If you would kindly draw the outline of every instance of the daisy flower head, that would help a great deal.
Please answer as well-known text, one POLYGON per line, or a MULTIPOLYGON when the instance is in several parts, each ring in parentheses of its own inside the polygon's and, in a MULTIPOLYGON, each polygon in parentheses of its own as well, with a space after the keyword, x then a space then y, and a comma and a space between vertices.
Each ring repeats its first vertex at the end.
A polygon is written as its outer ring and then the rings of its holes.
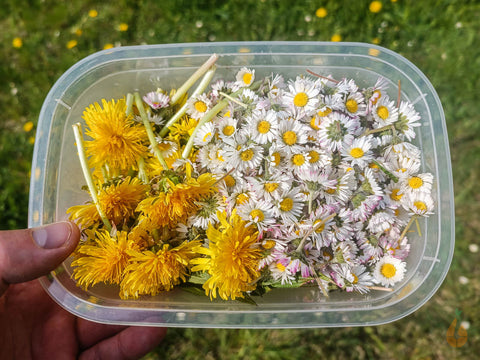
POLYGON ((219 135, 221 139, 231 138, 235 136, 236 132, 237 132, 238 122, 235 118, 229 117, 223 117, 216 122, 216 127, 218 131, 218 135, 219 135))
POLYGON ((388 82, 385 78, 381 77, 379 78, 378 78, 374 86, 366 89, 364 92, 364 95, 369 104, 369 108, 370 108, 378 102, 382 97, 387 96, 386 93, 387 88, 388 90, 388 82))
POLYGON ((279 122, 278 130, 278 134, 276 138, 276 142, 280 145, 286 150, 291 153, 301 151, 308 140, 307 134, 308 130, 307 126, 300 122, 292 119, 284 119, 279 122))
POLYGON ((304 203, 299 195, 300 189, 297 187, 283 193, 275 202, 274 208, 273 208, 275 216, 276 216, 282 219, 284 225, 288 225, 297 223, 303 213, 304 203))
POLYGON ((186 111, 189 116, 197 120, 202 118, 210 109, 212 104, 210 99, 206 94, 203 94, 191 97, 187 100, 187 109, 186 111))
POLYGON ((293 152, 287 157, 288 161, 287 166, 296 174, 300 171, 310 168, 310 157, 307 151, 300 151, 298 152, 293 152))
MULTIPOLYGON (((169 158, 175 154, 179 149, 179 146, 177 142, 166 139, 160 137, 156 137, 156 143, 157 149, 159 149, 161 153, 164 158, 169 158)), ((153 152, 153 149, 150 151, 153 152)))
POLYGON ((287 153, 283 146, 276 142, 274 142, 269 148, 268 153, 268 157, 266 157, 267 163, 268 161, 269 170, 275 172, 280 172, 283 170, 287 163, 288 154, 287 153))
POLYGON ((399 118, 395 125, 396 130, 402 134, 410 141, 415 138, 415 128, 421 126, 420 122, 419 122, 421 118, 418 112, 414 108, 412 104, 404 101, 402 101, 398 110, 399 114, 399 118))
POLYGON ((368 292, 370 286, 374 285, 374 278, 366 266, 360 264, 352 267, 351 269, 351 273, 353 277, 353 281, 347 285, 346 289, 348 292, 351 287, 351 291, 357 291, 363 294, 368 292))
POLYGON ((260 146, 253 143, 249 145, 243 145, 238 143, 234 146, 225 147, 225 155, 229 160, 230 165, 234 168, 241 172, 250 171, 255 171, 260 165, 263 159, 263 148, 260 146))
POLYGON ((389 287, 402 280, 404 277, 406 270, 406 263, 398 259, 388 255, 381 258, 376 264, 374 269, 373 274, 375 281, 383 286, 389 287))
POLYGON ((273 139, 277 136, 278 132, 278 121, 276 112, 272 110, 265 111, 264 109, 259 111, 254 111, 251 116, 246 118, 247 123, 247 127, 251 135, 252 140, 260 144, 266 144, 273 141, 273 139))
POLYGON ((264 231, 268 230, 268 228, 275 224, 275 220, 272 205, 269 201, 263 200, 257 200, 251 199, 247 202, 237 206, 239 216, 245 221, 248 222, 248 225, 253 224, 257 227, 260 233, 264 231))
POLYGON ((170 99, 171 98, 159 89, 157 91, 153 91, 146 94, 143 98, 144 102, 152 109, 154 110, 158 110, 162 108, 165 108, 169 106, 170 99))
POLYGON ((238 84, 236 82, 232 81, 226 81, 222 79, 220 79, 211 84, 212 93, 211 91, 212 98, 217 99, 221 97, 221 93, 230 94, 236 91, 240 88, 238 84))
POLYGON ((350 163, 352 167, 356 165, 362 168, 366 166, 370 163, 373 158, 373 156, 370 150, 372 146, 370 136, 364 136, 362 137, 356 138, 350 143, 343 144, 341 152, 343 158, 350 163))
POLYGON ((219 193, 213 193, 213 194, 196 202, 197 207, 198 206, 199 210, 188 219, 188 223, 197 228, 206 230, 210 224, 216 224, 218 221, 217 213, 225 211, 225 203, 223 199, 219 193))
POLYGON ((212 122, 207 122, 200 127, 197 132, 194 139, 194 145, 199 146, 203 146, 209 143, 213 140, 216 133, 216 129, 214 123, 212 122))
POLYGON ((367 107, 363 94, 359 92, 353 92, 346 97, 344 105, 344 109, 347 114, 352 117, 358 116, 362 116, 366 115, 367 107))
POLYGON ((240 69, 240 70, 236 75, 236 84, 240 87, 247 87, 251 85, 254 82, 255 78, 255 70, 246 68, 247 67, 244 67, 240 69))
POLYGON ((272 201, 280 197, 281 193, 290 189, 292 182, 291 178, 285 174, 281 173, 275 173, 268 177, 253 177, 246 179, 251 185, 252 191, 256 193, 259 199, 264 199, 268 201, 272 201))
POLYGON ((412 194, 406 197, 406 201, 402 202, 403 207, 411 213, 409 214, 415 215, 426 216, 432 214, 434 208, 434 204, 432 196, 428 193, 421 192, 416 194, 412 194))
POLYGON ((326 148, 332 152, 341 149, 343 143, 353 143, 353 134, 356 132, 360 125, 357 119, 346 116, 338 112, 334 112, 322 123, 319 135, 321 144, 326 148))
POLYGON ((396 106, 394 101, 390 101, 389 97, 386 95, 379 99, 376 103, 372 108, 372 115, 375 122, 374 124, 374 128, 379 128, 384 127, 393 123, 398 120, 398 110, 396 106))
POLYGON ((397 182, 391 181, 385 188, 385 194, 383 198, 383 200, 388 208, 396 210, 399 206, 403 205, 402 204, 401 200, 404 195, 401 191, 401 187, 399 183, 397 182))
POLYGON ((412 175, 405 179, 402 183, 402 187, 401 192, 410 195, 417 195, 423 193, 429 194, 432 189, 433 179, 433 175, 430 173, 419 173, 421 174, 412 175))
POLYGON ((284 95, 284 102, 291 108, 293 112, 302 115, 311 115, 314 113, 319 101, 317 97, 319 93, 319 89, 315 86, 315 82, 310 79, 299 77, 297 77, 294 81, 290 81, 288 85, 288 91, 285 91, 284 95))
POLYGON ((279 280, 282 285, 291 284, 295 279, 296 270, 294 266, 299 264, 293 262, 291 258, 287 256, 282 253, 279 254, 277 254, 277 258, 269 265, 269 268, 272 278, 277 281, 279 280))

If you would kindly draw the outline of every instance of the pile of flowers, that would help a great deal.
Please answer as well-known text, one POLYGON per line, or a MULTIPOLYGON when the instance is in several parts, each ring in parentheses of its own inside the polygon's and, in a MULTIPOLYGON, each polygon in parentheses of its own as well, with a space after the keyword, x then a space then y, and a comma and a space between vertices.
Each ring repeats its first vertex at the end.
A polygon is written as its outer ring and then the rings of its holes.
POLYGON ((336 79, 309 72, 290 79, 275 73, 257 80, 254 69, 243 68, 231 79, 214 79, 217 56, 213 56, 178 89, 157 89, 145 94, 126 94, 125 98, 92 104, 84 110, 85 132, 80 124, 73 125, 76 143, 91 202, 69 208, 70 217, 82 228, 83 240, 74 253, 73 277, 84 290, 100 282, 118 285, 120 297, 125 299, 148 295, 154 296, 177 286, 182 288, 201 287, 209 298, 252 300, 251 296, 278 287, 317 286, 327 297, 329 291, 337 289, 365 293, 371 290, 390 290, 405 276, 410 232, 421 231, 417 219, 432 213, 434 206, 431 194, 433 175, 421 171, 421 151, 412 142, 421 119, 411 103, 401 100, 400 85, 397 99, 391 99, 387 93, 388 81, 380 79, 370 87, 360 89, 354 79, 336 79), (198 79, 200 84, 191 91, 198 79))

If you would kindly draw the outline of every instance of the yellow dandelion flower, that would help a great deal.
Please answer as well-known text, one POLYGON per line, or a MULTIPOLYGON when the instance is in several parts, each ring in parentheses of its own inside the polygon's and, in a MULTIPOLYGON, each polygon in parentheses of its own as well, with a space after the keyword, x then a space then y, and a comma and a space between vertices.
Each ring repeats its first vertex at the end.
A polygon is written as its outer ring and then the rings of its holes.
POLYGON ((21 38, 19 37, 15 37, 12 41, 12 46, 15 48, 21 48, 23 46, 23 42, 21 38))
POLYGON ((98 16, 98 11, 94 9, 90 9, 92 10, 89 10, 88 15, 89 17, 94 18, 98 16))
POLYGON ((179 122, 175 124, 170 127, 169 139, 179 143, 183 140, 187 141, 193 133, 195 129, 198 124, 198 120, 185 116, 179 122))
POLYGON ((128 264, 130 256, 126 251, 138 249, 133 242, 127 240, 127 232, 123 231, 118 232, 115 237, 111 237, 107 231, 101 230, 94 233, 90 232, 89 241, 79 246, 76 251, 76 258, 72 263, 74 270, 73 275, 79 286, 85 289, 98 283, 103 282, 111 284, 120 284, 123 277, 124 270, 128 264))
POLYGON ((123 32, 127 31, 129 26, 127 26, 129 25, 125 23, 121 23, 120 25, 119 23, 118 30, 122 32, 123 32))
POLYGON ((108 219, 118 226, 127 222, 134 216, 134 212, 137 206, 145 196, 148 189, 148 187, 142 183, 140 179, 127 177, 119 183, 110 185, 100 191, 98 195, 98 200, 100 205, 108 219))
POLYGON ((96 228, 102 223, 101 218, 95 205, 95 204, 90 202, 86 204, 73 206, 67 210, 67 214, 69 214, 69 219, 75 222, 79 226, 84 229, 89 228, 96 228))
POLYGON ((372 1, 369 6, 369 11, 373 13, 377 13, 381 11, 382 7, 382 2, 380 1, 372 1))
POLYGON ((32 130, 34 126, 33 122, 31 121, 29 121, 23 125, 23 130, 26 132, 28 132, 32 130))
POLYGON ((79 28, 78 28, 74 31, 75 35, 80 36, 83 34, 83 30, 79 28))
POLYGON ((319 18, 325 18, 327 16, 328 12, 326 8, 322 7, 321 7, 316 10, 315 15, 319 18))
POLYGON ((200 245, 199 241, 185 242, 180 245, 171 249, 169 244, 164 244, 162 248, 156 252, 148 250, 143 252, 133 251, 128 252, 131 257, 129 264, 125 270, 125 275, 121 284, 120 295, 123 299, 132 298, 137 298, 141 295, 150 295, 154 296, 161 291, 168 291, 181 282, 186 280, 190 260, 195 254, 192 249, 200 245))
POLYGON ((331 41, 334 42, 338 42, 342 41, 342 38, 340 34, 334 34, 333 36, 332 34, 331 41))
POLYGON ((198 246, 194 251, 207 256, 202 258, 198 257, 192 260, 192 271, 206 271, 211 277, 202 285, 207 295, 216 299, 217 291, 221 298, 226 300, 244 297, 244 292, 255 290, 255 282, 259 277, 258 265, 262 255, 262 248, 257 244, 258 232, 254 226, 250 226, 238 216, 234 210, 228 220, 225 213, 218 212, 217 215, 220 221, 219 229, 210 224, 206 233, 209 240, 209 248, 198 246))
POLYGON ((145 144, 149 141, 144 127, 140 124, 135 123, 132 119, 132 116, 125 116, 126 104, 123 99, 116 102, 113 100, 109 102, 103 99, 102 102, 103 108, 97 103, 91 105, 84 111, 83 116, 87 125, 87 129, 84 133, 93 139, 93 141, 86 141, 85 145, 89 159, 91 165, 97 168, 101 168, 104 164, 108 164, 111 169, 124 170, 137 169, 137 160, 141 157, 146 157, 148 149, 145 144))
POLYGON ((114 48, 114 45, 111 43, 107 43, 103 46, 103 50, 105 50, 109 49, 114 48))
POLYGON ((30 136, 28 139, 29 144, 33 145, 35 142, 35 136, 30 136))
POLYGON ((77 46, 78 45, 78 41, 74 39, 69 41, 68 41, 66 45, 67 49, 71 49, 77 46))

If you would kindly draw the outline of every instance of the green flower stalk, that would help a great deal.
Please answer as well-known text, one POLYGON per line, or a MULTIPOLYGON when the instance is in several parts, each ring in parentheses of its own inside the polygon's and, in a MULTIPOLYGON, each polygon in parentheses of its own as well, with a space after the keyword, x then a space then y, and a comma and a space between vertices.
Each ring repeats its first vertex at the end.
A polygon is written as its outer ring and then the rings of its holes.
POLYGON ((99 214, 102 221, 106 229, 111 233, 112 227, 110 222, 105 213, 101 207, 97 195, 97 189, 93 181, 92 175, 91 175, 86 156, 84 146, 84 140, 82 132, 80 123, 75 123, 77 124, 72 125, 77 148, 82 169, 90 194, 99 214))

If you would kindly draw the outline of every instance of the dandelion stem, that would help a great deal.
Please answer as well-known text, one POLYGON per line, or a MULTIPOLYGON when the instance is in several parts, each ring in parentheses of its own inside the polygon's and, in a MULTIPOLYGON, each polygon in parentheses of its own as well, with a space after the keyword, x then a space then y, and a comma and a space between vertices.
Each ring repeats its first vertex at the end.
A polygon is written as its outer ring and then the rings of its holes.
POLYGON ((194 137, 195 139, 196 134, 201 127, 212 119, 222 110, 227 106, 229 102, 225 99, 218 102, 215 106, 204 115, 195 128, 188 141, 186 145, 182 154, 182 158, 186 159, 189 155, 193 147, 194 137))
POLYGON ((387 169, 377 161, 376 160, 372 160, 373 163, 380 168, 380 170, 384 172, 390 179, 396 183, 399 181, 398 177, 396 176, 387 169))
POLYGON ((132 94, 130 93, 128 93, 126 97, 126 115, 128 116, 132 113, 133 109, 133 104, 134 98, 132 94))
POLYGON ((225 93, 220 91, 219 94, 230 100, 243 107, 244 108, 248 108, 248 106, 240 101, 225 93))
POLYGON ((196 70, 194 74, 192 74, 190 78, 178 89, 171 99, 171 105, 175 105, 183 96, 188 90, 218 59, 218 54, 213 54, 201 67, 196 70))
POLYGON ((137 91, 134 95, 135 99, 135 103, 138 109, 146 130, 148 135, 149 140, 154 152, 162 167, 166 170, 169 168, 165 161, 158 146, 152 127, 149 121, 141 98, 137 91))
POLYGON ((149 181, 148 176, 145 170, 145 161, 143 157, 140 157, 138 161, 138 165, 139 169, 138 176, 142 181, 144 184, 148 184, 149 181))
POLYGON ((87 159, 85 153, 84 145, 84 141, 80 123, 77 123, 72 126, 73 127, 74 135, 78 152, 80 162, 84 177, 87 183, 88 188, 92 199, 96 207, 102 221, 105 227, 109 232, 112 230, 112 226, 106 215, 100 205, 97 195, 97 189, 94 183, 93 178, 90 172, 87 159))
MULTIPOLYGON (((187 110, 188 106, 187 104, 184 104, 170 119, 161 130, 158 135, 163 138, 168 132, 170 127, 174 124, 183 116, 184 116, 187 110)), ((203 92, 211 81, 213 77, 216 70, 216 66, 212 66, 206 73, 198 86, 194 91, 191 96, 193 97, 203 92)))
POLYGON ((413 223, 413 221, 418 217, 415 215, 413 215, 410 219, 400 236, 400 237, 398 241, 400 242, 405 236, 407 232, 413 223))

